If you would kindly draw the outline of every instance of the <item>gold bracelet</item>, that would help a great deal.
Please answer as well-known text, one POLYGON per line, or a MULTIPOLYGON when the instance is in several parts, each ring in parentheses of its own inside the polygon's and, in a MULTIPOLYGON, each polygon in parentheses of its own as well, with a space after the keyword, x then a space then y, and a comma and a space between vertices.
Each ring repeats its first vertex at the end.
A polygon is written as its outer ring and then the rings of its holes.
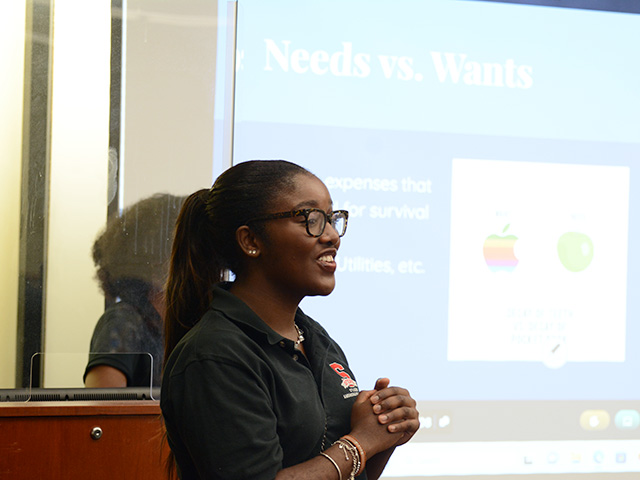
POLYGON ((331 457, 327 454, 323 452, 321 452, 320 455, 326 458, 333 464, 337 471, 339 476, 339 480, 342 480, 342 474, 340 469, 336 461, 331 457))
POLYGON ((356 472, 356 476, 360 475, 365 468, 366 464, 366 453, 361 445, 353 436, 349 435, 344 435, 342 438, 347 441, 354 445, 358 452, 360 457, 360 469, 356 472))
POLYGON ((351 454, 352 460, 352 468, 350 473, 348 477, 349 480, 354 480, 357 472, 360 471, 361 463, 360 459, 360 455, 356 447, 348 441, 341 438, 332 445, 338 445, 339 449, 343 450, 345 456, 345 460, 349 461, 349 453, 351 454))

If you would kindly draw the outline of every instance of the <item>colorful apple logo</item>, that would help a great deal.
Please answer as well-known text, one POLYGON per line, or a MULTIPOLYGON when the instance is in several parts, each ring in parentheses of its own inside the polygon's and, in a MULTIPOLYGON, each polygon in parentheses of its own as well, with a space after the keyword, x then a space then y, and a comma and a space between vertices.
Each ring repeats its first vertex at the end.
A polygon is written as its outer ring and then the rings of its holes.
POLYGON ((559 258, 563 266, 568 270, 572 272, 578 272, 582 271, 588 267, 593 259, 593 243, 589 236, 583 233, 575 232, 567 232, 558 238, 557 249, 559 258))
MULTIPOLYGON (((509 272, 513 271, 517 265, 519 261, 515 256, 514 251, 514 246, 519 237, 512 235, 508 235, 502 236, 493 234, 486 238, 483 247, 483 254, 486 262, 489 268, 492 272, 502 271, 509 272)), ((502 231, 504 235, 511 224, 507 224, 502 231)))

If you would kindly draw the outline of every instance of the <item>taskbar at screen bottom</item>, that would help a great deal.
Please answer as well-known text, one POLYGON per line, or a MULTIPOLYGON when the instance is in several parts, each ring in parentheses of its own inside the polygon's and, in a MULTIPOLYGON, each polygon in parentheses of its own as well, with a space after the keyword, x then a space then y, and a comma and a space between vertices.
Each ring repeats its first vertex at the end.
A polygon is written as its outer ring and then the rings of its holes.
POLYGON ((572 441, 515 441, 493 442, 411 442, 396 449, 384 472, 384 479, 475 480, 627 480, 640 479, 640 440, 576 440, 572 441))
POLYGON ((517 401, 419 401, 417 406, 420 416, 420 428, 411 442, 517 442, 591 440, 633 440, 640 439, 640 400, 551 400, 545 401, 519 400, 517 401))

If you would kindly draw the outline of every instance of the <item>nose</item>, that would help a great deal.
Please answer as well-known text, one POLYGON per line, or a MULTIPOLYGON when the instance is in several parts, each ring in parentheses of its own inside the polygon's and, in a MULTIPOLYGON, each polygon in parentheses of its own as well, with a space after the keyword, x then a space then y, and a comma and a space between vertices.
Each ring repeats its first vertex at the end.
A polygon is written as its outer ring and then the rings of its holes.
POLYGON ((339 247, 341 239, 338 232, 334 226, 329 222, 327 222, 323 233, 320 238, 324 242, 329 243, 337 248, 339 247))

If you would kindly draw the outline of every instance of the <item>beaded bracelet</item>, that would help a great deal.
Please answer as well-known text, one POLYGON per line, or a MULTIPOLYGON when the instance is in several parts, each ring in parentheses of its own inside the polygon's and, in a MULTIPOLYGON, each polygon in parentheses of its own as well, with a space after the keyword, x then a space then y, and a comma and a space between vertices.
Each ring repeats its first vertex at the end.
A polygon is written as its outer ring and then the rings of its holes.
POLYGON ((334 459, 324 452, 321 452, 320 455, 326 458, 333 464, 337 471, 339 476, 339 480, 342 480, 342 474, 340 469, 337 463, 334 459))
POLYGON ((353 436, 349 435, 345 435, 341 438, 350 443, 357 449, 360 459, 360 466, 359 470, 355 474, 356 476, 360 475, 365 468, 367 458, 366 457, 366 453, 361 445, 353 436))
POLYGON ((350 461, 349 454, 350 452, 352 459, 352 469, 349 475, 348 480, 355 480, 355 475, 359 472, 361 468, 361 464, 360 455, 356 447, 348 441, 341 438, 332 444, 334 445, 338 445, 338 448, 344 452, 345 456, 345 460, 350 461))

